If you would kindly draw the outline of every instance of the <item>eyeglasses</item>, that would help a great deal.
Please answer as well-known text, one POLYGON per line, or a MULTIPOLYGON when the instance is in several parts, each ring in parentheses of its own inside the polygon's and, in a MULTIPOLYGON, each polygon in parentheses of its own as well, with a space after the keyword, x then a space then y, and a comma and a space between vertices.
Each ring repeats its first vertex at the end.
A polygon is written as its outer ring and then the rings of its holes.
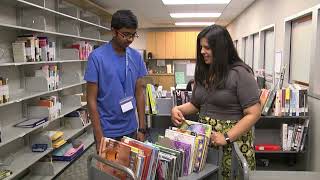
POLYGON ((117 31, 124 39, 128 40, 132 38, 133 39, 140 37, 139 36, 136 32, 132 34, 128 32, 126 32, 122 33, 121 31, 117 31))

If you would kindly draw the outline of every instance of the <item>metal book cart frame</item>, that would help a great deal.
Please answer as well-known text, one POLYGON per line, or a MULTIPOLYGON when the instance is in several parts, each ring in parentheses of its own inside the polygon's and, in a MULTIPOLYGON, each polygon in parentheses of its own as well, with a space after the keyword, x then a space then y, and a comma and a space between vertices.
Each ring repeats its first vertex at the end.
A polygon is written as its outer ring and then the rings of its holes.
POLYGON ((233 144, 233 148, 232 165, 233 169, 232 174, 233 172, 233 177, 238 176, 238 180, 280 180, 284 179, 297 180, 319 180, 320 178, 320 172, 302 171, 251 171, 248 166, 248 164, 246 160, 240 150, 238 144, 234 142, 233 144))
MULTIPOLYGON (((138 179, 132 170, 128 168, 110 161, 106 160, 95 154, 90 154, 87 160, 88 178, 90 180, 119 180, 118 178, 106 173, 102 171, 96 166, 96 162, 100 162, 108 166, 109 166, 126 173, 131 179, 136 180, 138 179)), ((207 163, 205 167, 201 172, 197 173, 193 173, 188 176, 180 177, 179 180, 187 180, 208 179, 212 180, 211 179, 215 180, 220 179, 219 174, 219 168, 218 164, 221 162, 222 156, 222 150, 221 148, 217 150, 218 149, 209 148, 208 153, 207 163)))
POLYGON ((90 180, 118 180, 118 178, 111 175, 107 174, 103 172, 94 165, 92 164, 97 164, 92 160, 94 160, 97 162, 99 162, 111 167, 112 167, 123 172, 127 174, 127 176, 131 178, 133 180, 137 180, 137 178, 133 171, 130 169, 126 167, 112 162, 102 158, 99 156, 95 154, 90 154, 87 160, 88 178, 90 180))

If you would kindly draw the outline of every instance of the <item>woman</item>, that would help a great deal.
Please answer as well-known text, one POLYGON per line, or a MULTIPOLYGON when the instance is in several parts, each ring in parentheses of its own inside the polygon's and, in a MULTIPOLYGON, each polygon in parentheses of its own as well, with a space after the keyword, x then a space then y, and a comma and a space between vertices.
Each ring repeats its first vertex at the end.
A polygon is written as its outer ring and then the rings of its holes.
POLYGON ((193 114, 199 112, 199 122, 211 124, 214 131, 211 136, 212 143, 216 146, 223 146, 223 150, 222 175, 225 179, 229 179, 231 174, 231 142, 236 141, 239 145, 240 149, 248 162, 251 170, 255 170, 255 159, 253 145, 253 139, 252 128, 260 116, 259 90, 253 75, 252 69, 248 66, 239 58, 229 33, 224 27, 217 25, 212 25, 202 30, 197 37, 197 59, 195 73, 195 86, 193 90, 193 94, 190 102, 173 108, 172 111, 172 120, 174 124, 178 126, 182 124, 185 115, 193 114))

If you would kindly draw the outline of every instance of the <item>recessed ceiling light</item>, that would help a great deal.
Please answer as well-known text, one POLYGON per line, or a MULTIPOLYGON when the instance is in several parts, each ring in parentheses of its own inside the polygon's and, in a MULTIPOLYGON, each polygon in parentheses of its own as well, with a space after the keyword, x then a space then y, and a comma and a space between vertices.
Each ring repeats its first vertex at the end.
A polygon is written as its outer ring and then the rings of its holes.
POLYGON ((170 16, 173 18, 199 18, 214 17, 218 17, 222 14, 220 13, 170 13, 170 16))
POLYGON ((162 2, 166 5, 176 5, 180 4, 178 5, 187 4, 227 4, 232 0, 162 0, 162 2))
POLYGON ((215 23, 213 22, 176 22, 175 25, 180 26, 205 26, 212 25, 215 23))

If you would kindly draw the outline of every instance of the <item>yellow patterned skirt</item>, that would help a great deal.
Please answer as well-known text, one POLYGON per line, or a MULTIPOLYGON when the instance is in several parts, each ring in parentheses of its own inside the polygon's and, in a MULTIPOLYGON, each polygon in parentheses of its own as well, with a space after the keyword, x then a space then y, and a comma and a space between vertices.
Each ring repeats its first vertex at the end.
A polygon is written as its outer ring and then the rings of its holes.
MULTIPOLYGON (((246 133, 237 139, 236 142, 238 143, 240 151, 242 152, 248 163, 249 167, 251 170, 255 170, 256 167, 255 154, 253 146, 253 134, 252 130, 251 130, 246 133)), ((199 122, 206 124, 210 124, 212 127, 213 131, 224 133, 228 132, 232 127, 236 125, 237 121, 233 120, 219 120, 208 117, 199 117, 199 122)), ((225 180, 229 180, 231 176, 231 169, 232 151, 232 147, 230 144, 226 144, 228 145, 223 146, 223 154, 221 167, 222 171, 221 171, 223 179, 225 180)))

